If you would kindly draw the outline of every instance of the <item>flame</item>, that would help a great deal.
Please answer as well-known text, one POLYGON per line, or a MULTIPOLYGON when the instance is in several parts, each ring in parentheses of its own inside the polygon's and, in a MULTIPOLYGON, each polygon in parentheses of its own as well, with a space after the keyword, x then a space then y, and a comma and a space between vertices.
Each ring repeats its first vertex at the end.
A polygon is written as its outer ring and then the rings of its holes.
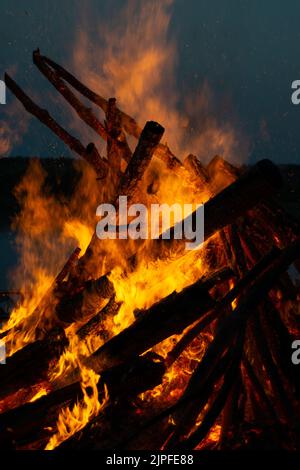
MULTIPOLYGON (((236 153, 238 134, 229 123, 221 125, 212 113, 214 100, 209 86, 206 81, 195 97, 191 95, 182 103, 179 99, 175 82, 177 60, 176 43, 170 35, 171 0, 137 2, 132 0, 112 21, 113 25, 101 26, 99 36, 100 51, 96 44, 87 48, 90 40, 86 33, 81 31, 75 44, 72 68, 80 79, 102 96, 116 96, 121 109, 133 116, 143 125, 146 120, 154 119, 166 127, 165 139, 178 157, 184 157, 188 149, 205 160, 209 156, 220 153, 227 157, 236 153)), ((86 250, 96 226, 96 207, 102 202, 110 202, 111 188, 106 181, 98 182, 92 169, 78 161, 75 165, 80 177, 71 199, 53 196, 47 187, 46 172, 38 161, 33 161, 21 182, 14 191, 22 210, 14 222, 20 259, 19 265, 12 275, 13 282, 24 294, 24 301, 17 305, 1 331, 8 331, 6 342, 9 356, 36 339, 36 332, 52 320, 50 308, 37 308, 45 296, 49 295, 48 303, 54 302, 51 288, 62 263, 76 246, 80 246, 82 253, 86 250)), ((145 309, 175 291, 180 291, 200 278, 208 269, 205 250, 189 252, 180 258, 152 261, 141 247, 138 251, 138 264, 134 271, 128 269, 128 252, 131 247, 136 251, 136 244, 129 241, 126 246, 117 240, 106 240, 103 244, 103 258, 95 261, 94 278, 109 271, 116 294, 116 301, 122 304, 114 319, 108 319, 106 326, 111 338, 135 321, 134 310, 145 309)), ((54 449, 81 429, 103 409, 109 398, 106 387, 103 400, 99 401, 97 384, 100 376, 83 366, 80 361, 101 346, 103 340, 97 336, 81 341, 76 334, 80 325, 76 323, 65 330, 69 345, 49 372, 49 382, 67 374, 77 367, 81 370, 83 401, 60 411, 56 429, 45 449, 54 449)), ((183 167, 177 175, 160 161, 154 157, 137 192, 138 201, 149 206, 152 202, 170 204, 200 204, 211 198, 211 186, 195 188, 187 171, 183 167), (149 195, 147 188, 155 183, 156 192, 149 195)), ((166 372, 162 384, 140 395, 141 401, 155 404, 173 402, 179 398, 186 386, 190 376, 211 338, 206 334, 200 334, 166 372)), ((152 349, 165 358, 182 335, 178 335, 167 339, 152 349)), ((214 181, 214 191, 230 181, 229 176, 217 171, 214 181)), ((39 389, 30 401, 36 400, 48 392, 47 386, 39 389)), ((85 142, 83 125, 72 123, 85 142)), ((129 137, 129 142, 133 149, 136 143, 129 137)))
POLYGON ((47 395, 49 390, 45 387, 42 387, 30 400, 30 402, 33 402, 37 400, 43 396, 47 395))
MULTIPOLYGON (((153 119, 161 123, 166 129, 164 140, 179 158, 191 152, 199 156, 205 163, 212 155, 221 154, 226 158, 238 162, 247 159, 249 143, 236 123, 222 122, 219 118, 220 100, 215 98, 208 81, 204 79, 196 91, 189 90, 188 96, 182 97, 177 88, 176 78, 179 64, 178 47, 170 26, 172 15, 173 0, 146 0, 142 2, 135 0, 129 0, 122 9, 117 9, 110 19, 99 25, 97 39, 89 37, 88 33, 93 14, 87 9, 73 52, 72 63, 70 67, 81 80, 102 96, 116 97, 119 106, 142 125, 149 119, 153 119), (88 47, 92 42, 94 47, 88 47), (122 37, 122 46, 119 42, 122 37)), ((72 124, 83 138, 87 138, 85 129, 72 119, 72 124)))
POLYGON ((45 448, 45 450, 52 450, 58 446, 63 442, 85 427, 85 426, 93 417, 97 416, 108 400, 108 393, 105 385, 105 394, 101 403, 99 402, 97 384, 99 380, 100 376, 91 370, 83 366, 81 370, 82 378, 82 391, 84 396, 82 402, 76 403, 72 409, 68 408, 62 410, 59 415, 57 423, 57 432, 50 439, 45 448))

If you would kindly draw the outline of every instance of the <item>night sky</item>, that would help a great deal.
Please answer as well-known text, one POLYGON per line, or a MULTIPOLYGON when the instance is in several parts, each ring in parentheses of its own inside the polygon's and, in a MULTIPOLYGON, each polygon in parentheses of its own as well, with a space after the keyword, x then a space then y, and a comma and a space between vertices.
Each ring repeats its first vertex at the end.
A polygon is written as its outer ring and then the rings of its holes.
MULTIPOLYGON (((219 122, 229 122, 238 127, 240 134, 248 143, 242 159, 251 162, 261 158, 268 157, 279 163, 300 163, 300 107, 291 104, 291 82, 300 78, 300 2, 295 0, 284 2, 280 0, 267 1, 255 0, 175 0, 171 8, 171 21, 168 34, 177 44, 177 61, 175 75, 179 110, 185 95, 208 82, 215 96, 214 112, 218 114, 219 122)), ((0 54, 1 74, 7 71, 29 92, 33 91, 41 104, 44 91, 55 94, 32 64, 31 55, 33 49, 40 47, 42 52, 62 64, 69 63, 79 28, 88 28, 89 38, 96 37, 96 31, 100 24, 108 25, 125 2, 117 0, 90 1, 68 0, 32 0, 28 1, 10 0, 1 0, 0 31, 1 45, 0 54)), ((45 156, 70 155, 69 151, 39 123, 33 119, 23 127, 16 123, 18 129, 15 138, 10 135, 11 141, 7 155, 36 155, 45 156)), ((14 131, 13 114, 8 111, 14 98, 8 91, 7 104, 0 107, 2 123, 0 129, 2 139, 5 126, 9 125, 10 130, 14 131)), ((120 42, 120 47, 126 46, 120 42)))

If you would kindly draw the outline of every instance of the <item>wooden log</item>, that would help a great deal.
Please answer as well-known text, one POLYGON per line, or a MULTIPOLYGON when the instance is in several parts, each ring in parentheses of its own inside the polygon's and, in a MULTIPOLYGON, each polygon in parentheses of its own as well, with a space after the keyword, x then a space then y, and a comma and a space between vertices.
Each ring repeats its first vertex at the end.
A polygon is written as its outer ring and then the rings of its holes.
MULTIPOLYGON (((43 316, 46 309, 54 306, 61 294, 64 290, 63 282, 67 275, 69 275, 74 267, 78 259, 81 250, 78 246, 71 254, 62 268, 55 278, 51 286, 46 293, 42 298, 30 316, 35 318, 39 317, 41 319, 40 323, 42 326, 40 335, 38 328, 36 334, 36 339, 42 339, 44 335, 45 331, 45 326, 43 323, 43 316)), ((27 328, 26 320, 19 325, 14 328, 9 330, 4 330, 0 335, 0 339, 2 339, 10 334, 16 335, 23 330, 27 328)), ((53 324, 49 325, 49 327, 52 328, 53 324)))
MULTIPOLYGON (((152 347, 171 335, 178 334, 184 330, 188 325, 192 323, 205 312, 213 307, 214 303, 202 279, 192 285, 187 287, 178 293, 175 292, 153 305, 148 309, 142 311, 135 322, 101 347, 91 356, 83 360, 84 364, 88 367, 100 372, 124 362, 128 361, 152 347)), ((79 371, 76 370, 68 377, 59 378, 52 383, 53 389, 59 388, 69 382, 77 380, 79 371)))
POLYGON ((54 120, 47 110, 41 108, 31 100, 8 74, 5 74, 4 80, 6 85, 10 90, 23 105, 26 110, 37 118, 41 122, 45 125, 65 143, 71 150, 75 152, 87 161, 94 169, 99 177, 103 177, 107 174, 108 168, 107 162, 103 159, 101 157, 95 147, 93 152, 91 154, 81 142, 70 134, 54 120))
POLYGON ((236 267, 237 273, 240 278, 244 276, 247 271, 247 263, 244 251, 241 242, 239 235, 239 231, 237 226, 234 222, 228 229, 229 238, 233 256, 234 259, 233 264, 236 267))
MULTIPOLYGON (((151 426, 156 426, 165 418, 186 408, 192 401, 197 403, 196 407, 200 408, 208 401, 213 392, 215 385, 220 379, 230 364, 233 359, 234 353, 233 349, 227 349, 227 350, 218 362, 216 366, 207 377, 204 385, 201 390, 201 396, 199 393, 199 387, 194 387, 187 396, 187 394, 182 395, 176 403, 168 407, 158 414, 145 422, 132 433, 122 444, 121 448, 127 448, 129 443, 135 440, 135 438, 151 426)), ((172 445, 171 441, 168 439, 168 444, 172 445)), ((174 441, 175 439, 175 433, 174 435, 174 441)), ((175 431, 176 433, 176 426, 175 431)))
MULTIPOLYGON (((146 124, 140 136, 139 141, 132 157, 126 169, 125 173, 122 177, 118 188, 111 201, 117 205, 118 199, 117 201, 118 196, 127 196, 129 204, 134 195, 137 187, 143 176, 150 162, 154 152, 164 132, 164 128, 154 121, 149 121, 146 124)), ((95 259, 101 251, 101 242, 95 232, 85 254, 81 257, 79 262, 77 276, 81 279, 90 277, 94 269, 94 261, 95 259)))
MULTIPOLYGON (((281 187, 282 181, 280 173, 276 166, 269 160, 262 160, 247 171, 238 179, 214 197, 204 204, 204 214, 205 219, 204 230, 204 241, 208 240, 213 234, 236 221, 241 216, 261 201, 270 197, 281 187)), ((153 240, 150 246, 150 253, 154 251, 156 257, 168 256, 172 253, 183 253, 187 239, 174 239, 175 230, 178 224, 182 227, 184 223, 189 224, 194 232, 197 230, 197 211, 196 211, 185 220, 180 222, 173 227, 166 234, 162 234, 157 240, 153 240)))
POLYGON ((5 368, 1 368, 0 375, 2 382, 5 386, 2 391, 5 397, 9 394, 17 392, 19 388, 26 387, 31 387, 43 380, 47 379, 48 368, 50 361, 54 364, 65 347, 68 343, 64 336, 64 332, 60 327, 65 327, 76 321, 81 321, 85 318, 90 318, 107 304, 109 300, 114 294, 114 289, 112 284, 105 275, 100 278, 87 282, 82 290, 71 297, 68 292, 60 299, 55 307, 54 314, 51 321, 43 326, 37 334, 38 340, 25 346, 8 359, 5 368), (55 325, 59 327, 59 334, 56 333, 55 325), (61 340, 61 346, 58 344, 61 340), (49 347, 49 344, 54 346, 49 347))
MULTIPOLYGON (((74 77, 72 74, 52 60, 44 56, 40 56, 42 60, 53 68, 59 75, 84 96, 97 105, 107 114, 108 104, 107 100, 91 90, 74 77)), ((170 150, 167 145, 159 144, 158 145, 155 151, 155 156, 165 162, 168 168, 176 170, 181 167, 181 163, 170 150)), ((127 133, 139 139, 142 129, 136 122, 134 119, 127 114, 119 110, 120 114, 122 127, 124 128, 127 133)))
POLYGON ((184 159, 183 164, 184 168, 188 171, 191 177, 193 183, 197 186, 197 190, 201 190, 203 188, 207 189, 209 187, 210 181, 207 171, 196 156, 190 154, 184 159))
MULTIPOLYGON (((50 435, 55 433, 57 417, 62 407, 70 406, 70 408, 83 398, 83 395, 80 382, 75 383, 42 397, 35 401, 6 412, 1 415, 0 440, 0 445, 7 439, 17 447, 38 439, 49 439, 50 435), (52 432, 48 429, 52 427, 52 432)), ((107 387, 110 400, 110 408, 112 408, 118 403, 123 403, 129 400, 133 400, 138 394, 151 389, 160 384, 166 370, 163 360, 159 355, 152 353, 148 353, 143 356, 134 358, 131 362, 106 371, 102 376, 97 386, 100 396, 103 392, 103 384, 105 383, 107 387)))
MULTIPOLYGON (((261 201, 272 196, 280 187, 282 182, 280 173, 276 166, 269 160, 262 160, 247 171, 238 179, 204 204, 204 241, 206 241, 217 232, 221 230, 228 225, 232 224, 241 216, 261 201)), ((185 250, 187 241, 191 242, 193 240, 187 240, 184 236, 180 239, 175 239, 176 228, 178 225, 182 228, 186 223, 195 232, 197 228, 197 222, 196 211, 185 220, 181 221, 165 233, 160 235, 159 239, 150 240, 144 248, 145 254, 151 259, 161 259, 183 254, 185 250)), ((89 265, 93 265, 93 261, 100 247, 100 242, 95 233, 86 252, 81 258, 79 264, 79 271, 83 277, 91 275, 89 265)), ((131 183, 125 183, 130 188, 135 186, 131 183)), ((128 258, 132 258, 134 254, 128 252, 128 258)))
POLYGON ((258 397, 261 405, 263 405, 267 413, 275 423, 277 420, 277 416, 273 406, 264 388, 256 374, 246 354, 244 354, 242 364, 246 372, 247 376, 254 391, 258 397))
MULTIPOLYGON (((122 130, 121 129, 120 116, 117 110, 116 105, 116 99, 111 97, 108 101, 108 108, 106 114, 106 119, 105 124, 107 131, 108 135, 107 140, 107 158, 109 162, 111 169, 111 181, 110 185, 113 186, 113 193, 115 193, 116 187, 118 185, 121 172, 121 165, 122 155, 118 148, 119 147, 115 144, 121 135, 122 130)), ((130 160, 131 156, 131 151, 130 154, 128 161, 130 160)))
POLYGON ((99 135, 106 140, 107 138, 107 132, 104 126, 97 118, 91 109, 82 104, 76 96, 54 70, 51 69, 42 59, 39 49, 38 49, 33 52, 33 62, 43 74, 58 91, 75 110, 79 117, 88 125, 99 135))
POLYGON ((109 318, 112 319, 118 312, 120 308, 121 303, 116 302, 115 298, 113 295, 106 306, 102 309, 95 315, 86 323, 82 326, 79 329, 76 333, 81 340, 83 340, 90 336, 101 336, 104 340, 108 340, 111 332, 104 330, 104 325, 109 318))
MULTIPOLYGON (((118 140, 121 136, 121 128, 119 133, 115 134, 112 130, 105 127, 97 118, 91 109, 83 105, 60 77, 58 73, 47 64, 40 54, 39 48, 33 52, 33 62, 65 99, 75 110, 79 117, 99 135, 105 140, 114 141, 114 145, 122 152, 126 161, 129 161, 131 156, 131 152, 127 143, 124 134, 122 140, 118 140)), ((108 103, 108 113, 110 107, 108 103)))
POLYGON ((68 341, 62 328, 56 327, 52 331, 48 332, 46 340, 39 340, 33 343, 27 345, 17 352, 12 356, 7 358, 5 366, 0 368, 0 380, 1 384, 0 391, 0 401, 24 388, 29 388, 38 383, 47 380, 48 367, 51 360, 53 361, 57 360, 68 343, 68 341))
POLYGON ((166 447, 169 450, 175 447, 181 450, 194 449, 205 437, 220 414, 226 402, 226 400, 236 380, 242 355, 243 345, 243 334, 240 334, 235 347, 235 352, 228 368, 225 372, 221 387, 204 417, 200 425, 188 438, 181 440, 183 436, 183 431, 186 435, 186 431, 190 429, 194 420, 203 407, 204 405, 200 408, 192 406, 192 413, 191 410, 187 421, 187 415, 185 415, 181 423, 178 423, 176 429, 176 439, 174 434, 166 447))
POLYGON ((262 332, 260 315, 254 315, 252 319, 252 325, 253 329, 252 331, 257 350, 260 356, 268 377, 271 384, 276 405, 278 405, 281 418, 285 419, 288 424, 292 422, 295 411, 293 405, 289 399, 280 377, 279 373, 264 336, 262 332))
MULTIPOLYGON (((232 436, 238 433, 244 421, 244 412, 245 392, 242 381, 241 374, 241 368, 237 368, 236 376, 233 382, 232 387, 228 394, 227 399, 225 396, 225 403, 224 407, 222 411, 221 432, 218 443, 218 449, 220 450, 230 448, 230 443, 232 436)), ((225 376, 224 381, 225 383, 225 376)))
POLYGON ((280 251, 280 254, 270 266, 261 273, 240 299, 239 304, 230 316, 224 320, 214 339, 208 348, 204 356, 192 375, 193 380, 191 380, 184 394, 176 404, 168 408, 151 420, 146 426, 158 421, 172 413, 182 410, 185 404, 199 395, 199 391, 207 382, 210 375, 215 371, 224 355, 240 331, 244 329, 247 322, 251 316, 257 304, 263 299, 267 292, 271 289, 277 278, 292 262, 300 256, 300 241, 298 240, 285 249, 280 251))
POLYGON ((116 98, 109 98, 108 103, 106 114, 106 120, 105 122, 107 130, 108 135, 107 140, 107 157, 110 162, 111 158, 118 160, 118 165, 115 165, 117 172, 120 172, 121 157, 128 163, 131 159, 132 153, 128 145, 126 137, 122 129, 121 122, 121 115, 119 110, 116 105, 116 98))
MULTIPOLYGON (((75 89, 89 100, 98 106, 107 114, 108 104, 107 100, 91 90, 83 84, 73 75, 60 65, 51 59, 45 56, 41 55, 41 59, 47 64, 53 68, 57 73, 75 89)), ((120 110, 120 114, 122 122, 122 125, 128 134, 132 135, 138 139, 142 130, 138 125, 135 120, 125 113, 120 110)))
POLYGON ((119 195, 127 195, 130 201, 133 197, 136 187, 141 180, 151 160, 153 154, 164 132, 164 127, 153 121, 148 121, 145 126, 141 134, 138 144, 126 169, 125 173, 121 179, 120 186, 118 192, 119 195))
POLYGON ((55 309, 55 313, 58 319, 64 324, 69 324, 79 320, 81 321, 87 318, 89 318, 104 307, 104 306, 114 294, 114 289, 113 285, 106 276, 103 276, 98 279, 87 281, 83 289, 79 292, 71 296, 68 294, 60 300, 55 309))
POLYGON ((56 287, 59 287, 66 277, 74 268, 75 265, 78 260, 79 255, 81 250, 81 248, 77 247, 72 253, 63 267, 56 277, 55 280, 56 287))
POLYGON ((290 391, 294 393, 295 395, 300 396, 300 371, 297 365, 293 364, 291 360, 291 345, 295 337, 291 335, 287 327, 283 321, 280 314, 271 301, 264 301, 264 317, 266 329, 271 332, 273 340, 277 342, 277 349, 272 351, 278 365, 289 380, 290 387, 290 391))
POLYGON ((235 167, 221 157, 216 155, 209 163, 206 167, 206 172, 210 181, 210 187, 213 194, 215 194, 219 192, 232 183, 242 174, 243 170, 235 167))

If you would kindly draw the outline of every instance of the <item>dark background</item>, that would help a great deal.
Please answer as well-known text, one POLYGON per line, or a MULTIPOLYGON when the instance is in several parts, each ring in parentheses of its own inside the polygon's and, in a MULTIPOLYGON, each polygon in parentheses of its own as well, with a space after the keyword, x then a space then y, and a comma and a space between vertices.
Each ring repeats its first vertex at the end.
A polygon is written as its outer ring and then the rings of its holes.
MULTIPOLYGON (((178 61, 175 75, 180 107, 180 99, 190 90, 201 86, 206 79, 217 97, 225 95, 230 101, 230 106, 219 109, 220 119, 230 122, 238 117, 239 126, 251 144, 247 148, 247 154, 242 156, 243 161, 252 162, 263 157, 269 157, 279 163, 300 163, 300 135, 299 131, 300 107, 291 104, 291 82, 300 78, 300 2, 295 0, 284 2, 280 0, 175 0, 171 8, 171 23, 168 33, 177 43, 178 61)), ((109 25, 125 2, 120 0, 71 0, 32 0, 28 1, 10 0, 1 0, 0 29, 1 50, 0 54, 1 74, 7 69, 26 90, 42 93, 46 86, 44 81, 32 64, 31 57, 32 50, 39 46, 45 54, 63 64, 69 61, 78 29, 82 24, 82 19, 88 10, 88 26, 90 38, 96 37, 96 29, 102 24, 109 25)), ((68 151, 45 129, 32 119, 29 124, 14 141, 7 155, 37 155, 44 156, 69 155, 68 151)), ((14 99, 8 93, 8 105, 14 99)), ((120 40, 120 48, 124 46, 120 40)), ((3 114, 3 105, 0 110, 3 114)))

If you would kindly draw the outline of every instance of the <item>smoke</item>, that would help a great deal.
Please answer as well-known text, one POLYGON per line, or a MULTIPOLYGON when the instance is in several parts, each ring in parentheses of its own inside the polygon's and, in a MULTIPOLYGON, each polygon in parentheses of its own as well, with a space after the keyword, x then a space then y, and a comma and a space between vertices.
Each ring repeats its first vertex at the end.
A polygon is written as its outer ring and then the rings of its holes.
POLYGON ((17 100, 13 100, 13 101, 1 106, 2 116, 3 116, 0 122, 0 157, 4 157, 9 155, 13 149, 17 146, 22 143, 23 138, 28 128, 30 117, 27 113, 26 114, 17 100))
MULTIPOLYGON (((215 95, 211 87, 206 79, 201 80, 197 89, 185 90, 183 94, 177 86, 180 73, 177 38, 172 34, 171 25, 173 2, 169 0, 159 1, 143 1, 129 0, 123 8, 116 11, 109 20, 101 21, 97 28, 97 34, 89 34, 93 12, 87 10, 86 16, 83 20, 75 41, 71 66, 77 76, 92 89, 105 98, 116 97, 119 107, 136 119, 142 127, 147 120, 153 119, 161 123, 166 129, 164 136, 165 141, 180 159, 190 153, 194 153, 205 163, 216 154, 220 154, 225 158, 236 163, 244 161, 248 154, 248 140, 242 133, 237 119, 233 122, 221 122, 220 113, 222 103, 215 95)), ((83 127, 78 125, 77 129, 83 136, 83 127)), ((223 102, 228 105, 228 97, 224 96, 223 102)))

